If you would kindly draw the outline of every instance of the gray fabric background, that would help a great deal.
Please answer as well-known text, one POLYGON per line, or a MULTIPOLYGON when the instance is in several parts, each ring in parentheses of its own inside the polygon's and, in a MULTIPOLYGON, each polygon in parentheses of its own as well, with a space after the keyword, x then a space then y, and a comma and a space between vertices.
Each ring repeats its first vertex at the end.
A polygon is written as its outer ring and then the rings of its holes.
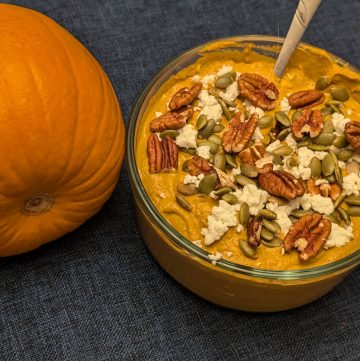
MULTIPOLYGON (((360 360, 359 328, 360 324, 360 271, 356 271, 332 293, 311 305, 288 312, 266 315, 235 312, 214 306, 193 295, 170 278, 157 264, 146 249, 138 232, 134 217, 134 208, 126 172, 123 166, 120 181, 113 196, 100 213, 76 231, 60 240, 33 252, 19 257, 0 260, 0 360, 8 361, 79 360, 360 360)), ((56 20, 87 46, 103 66, 115 87, 126 120, 139 92, 162 65, 180 52, 203 42, 220 37, 241 34, 286 34, 297 1, 273 0, 210 0, 177 1, 173 0, 108 0, 104 1, 78 0, 55 1, 23 0, 11 2, 41 11, 56 20)), ((305 40, 334 52, 360 67, 360 43, 359 30, 360 0, 325 0, 305 36, 305 40)))

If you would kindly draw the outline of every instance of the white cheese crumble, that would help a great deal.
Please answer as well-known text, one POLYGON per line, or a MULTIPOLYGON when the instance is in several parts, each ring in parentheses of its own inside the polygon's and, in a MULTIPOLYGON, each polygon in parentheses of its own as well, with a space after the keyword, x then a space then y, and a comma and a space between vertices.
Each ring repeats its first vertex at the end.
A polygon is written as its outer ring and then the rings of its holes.
POLYGON ((201 81, 203 85, 203 88, 206 89, 207 89, 209 84, 213 84, 215 80, 215 75, 213 74, 207 74, 209 75, 205 75, 201 81))
POLYGON ((248 100, 244 100, 246 101, 243 103, 247 111, 248 111, 250 115, 254 113, 257 113, 260 119, 261 118, 264 116, 264 111, 262 109, 252 105, 248 100))
POLYGON ((208 91, 203 89, 199 94, 198 97, 200 101, 200 104, 203 108, 200 113, 201 114, 199 115, 204 114, 206 115, 208 119, 214 119, 217 123, 221 119, 222 111, 222 109, 216 98, 208 93, 208 91))
POLYGON ((204 178, 204 174, 200 174, 197 176, 193 176, 189 174, 187 174, 184 179, 183 183, 186 184, 194 184, 197 188, 199 185, 200 181, 204 178))
POLYGON ((289 217, 290 211, 291 213, 291 208, 287 206, 279 206, 276 204, 270 203, 266 203, 266 208, 276 213, 277 215, 276 221, 280 226, 283 234, 287 234, 292 224, 291 220, 289 217))
POLYGON ((200 101, 200 105, 204 107, 205 106, 217 105, 218 103, 217 99, 212 95, 209 94, 207 90, 204 89, 199 92, 198 97, 200 101))
POLYGON ((338 161, 339 168, 341 169, 345 169, 346 167, 346 163, 342 161, 338 161))
POLYGON ((352 114, 352 110, 350 109, 348 109, 347 112, 348 115, 351 115, 352 114))
POLYGON ((333 113, 332 116, 332 121, 334 128, 335 133, 338 135, 342 135, 344 132, 345 127, 346 123, 350 122, 351 121, 349 118, 345 118, 343 114, 339 113, 333 113))
POLYGON ((163 113, 161 112, 155 112, 155 115, 157 118, 163 115, 163 113))
POLYGON ((196 241, 191 242, 197 246, 197 247, 202 248, 202 244, 201 240, 194 240, 196 241))
POLYGON ((280 146, 281 144, 280 140, 277 140, 272 143, 271 143, 266 147, 266 151, 271 153, 272 152, 280 146))
POLYGON ((291 133, 286 137, 285 141, 287 145, 293 149, 296 149, 297 147, 297 143, 295 139, 291 133))
POLYGON ((283 97, 280 103, 280 107, 281 111, 286 112, 284 113, 288 113, 291 109, 291 106, 289 105, 288 98, 284 97, 284 99, 283 97))
POLYGON ((212 192, 210 192, 209 196, 213 199, 217 199, 218 197, 213 190, 212 192))
POLYGON ((307 167, 310 165, 311 159, 315 156, 320 160, 324 159, 324 157, 328 154, 327 152, 319 151, 315 151, 315 152, 310 149, 306 147, 302 147, 298 149, 298 159, 299 163, 305 167, 307 167))
POLYGON ((196 75, 191 78, 193 82, 199 82, 201 79, 202 78, 198 75, 196 75))
POLYGON ((223 200, 219 200, 219 206, 212 207, 212 213, 208 217, 208 228, 203 228, 201 233, 205 238, 205 245, 209 245, 218 240, 228 231, 229 227, 233 227, 238 224, 237 213, 234 206, 229 204, 223 200))
POLYGON ((263 208, 269 196, 269 194, 265 191, 256 187, 256 185, 250 184, 251 185, 246 185, 243 189, 239 189, 231 193, 237 197, 240 202, 245 202, 248 204, 251 215, 257 215, 259 210, 263 208))
POLYGON ((239 233, 241 233, 244 229, 244 227, 240 224, 238 224, 236 228, 236 232, 239 233))
POLYGON ((225 253, 227 257, 232 257, 233 253, 228 251, 228 252, 225 253))
POLYGON ((217 73, 217 76, 220 77, 233 70, 233 66, 226 65, 222 65, 222 66, 217 73))
POLYGON ((210 260, 211 260, 213 265, 216 265, 217 261, 218 261, 222 258, 222 254, 219 252, 214 253, 216 254, 209 254, 209 256, 208 256, 210 260))
POLYGON ((159 194, 159 196, 161 199, 165 199, 166 197, 165 192, 164 194, 163 192, 159 194))
POLYGON ((348 243, 352 238, 353 240, 353 231, 351 226, 344 228, 335 223, 332 223, 332 226, 330 234, 327 240, 324 245, 325 250, 326 249, 334 247, 339 247, 343 246, 348 243))
POLYGON ((240 95, 237 82, 236 81, 234 82, 226 88, 226 90, 224 93, 223 91, 219 93, 219 96, 224 99, 229 101, 233 101, 240 95))
POLYGON ((356 196, 360 194, 360 179, 359 174, 355 173, 351 173, 343 177, 343 189, 347 194, 348 195, 356 195, 356 196))
POLYGON ((313 195, 306 193, 301 197, 301 205, 304 210, 308 210, 312 209, 317 212, 323 214, 328 215, 334 212, 334 206, 332 200, 328 197, 324 197, 319 194, 313 195))
POLYGON ((260 141, 264 139, 264 137, 259 127, 257 126, 255 129, 254 134, 253 132, 252 140, 260 140, 260 141))
POLYGON ((315 185, 318 186, 322 184, 329 184, 329 183, 327 179, 319 179, 315 180, 315 185))
POLYGON ((182 128, 178 130, 178 135, 176 138, 176 143, 179 147, 188 148, 196 148, 197 145, 196 142, 198 131, 191 124, 187 124, 182 128))
POLYGON ((196 154, 207 160, 210 159, 211 154, 210 153, 210 146, 206 145, 201 145, 203 146, 199 146, 196 150, 196 154))

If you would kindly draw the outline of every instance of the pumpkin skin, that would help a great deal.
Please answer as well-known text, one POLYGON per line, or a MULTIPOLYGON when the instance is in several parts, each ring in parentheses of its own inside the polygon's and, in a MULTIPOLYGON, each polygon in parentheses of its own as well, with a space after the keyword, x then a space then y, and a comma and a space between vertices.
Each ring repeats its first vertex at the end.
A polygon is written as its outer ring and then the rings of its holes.
POLYGON ((117 98, 105 73, 91 54, 68 32, 49 18, 37 12, 16 6, 0 4, 0 215, 0 257, 24 253, 60 237, 76 228, 96 213, 110 196, 117 182, 124 153, 124 128, 117 98))

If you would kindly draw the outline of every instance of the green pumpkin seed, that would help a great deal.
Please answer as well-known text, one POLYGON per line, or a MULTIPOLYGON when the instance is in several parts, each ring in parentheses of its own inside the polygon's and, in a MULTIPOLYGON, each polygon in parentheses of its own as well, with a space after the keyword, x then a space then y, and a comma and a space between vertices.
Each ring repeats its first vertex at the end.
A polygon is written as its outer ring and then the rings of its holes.
POLYGON ((276 204, 280 206, 288 205, 289 201, 283 198, 274 196, 272 195, 271 194, 268 198, 268 201, 271 203, 276 204))
POLYGON ((224 89, 226 88, 233 83, 233 78, 227 73, 218 78, 215 82, 215 87, 222 89, 224 89))
POLYGON ((169 137, 173 139, 177 137, 179 133, 179 132, 175 130, 166 130, 162 132, 161 131, 160 136, 163 140, 164 139, 167 137, 169 137))
POLYGON ((214 166, 219 169, 223 171, 225 171, 226 164, 226 160, 224 152, 220 152, 218 151, 214 156, 214 166))
POLYGON ((270 241, 269 241, 262 239, 261 240, 262 245, 269 248, 273 248, 282 246, 283 243, 281 239, 277 237, 275 237, 270 241))
POLYGON ((196 148, 188 148, 180 147, 180 151, 193 155, 196 155, 196 148))
POLYGON ((200 140, 202 141, 198 141, 198 146, 209 146, 210 148, 210 153, 214 154, 218 151, 219 147, 219 145, 215 143, 208 140, 200 140))
POLYGON ((223 100, 219 98, 218 101, 227 120, 230 120, 232 116, 231 117, 231 113, 227 106, 223 100))
POLYGON ((331 149, 330 146, 323 145, 317 144, 308 144, 308 148, 314 151, 329 151, 331 149))
POLYGON ((205 127, 201 129, 198 133, 199 138, 202 139, 208 138, 211 134, 216 123, 214 119, 209 119, 206 124, 205 127))
POLYGON ((328 76, 320 76, 320 77, 317 81, 315 87, 315 89, 320 90, 324 90, 331 82, 331 78, 328 76))
POLYGON ((229 71, 229 72, 224 75, 226 75, 230 76, 234 82, 236 79, 237 75, 236 71, 229 71))
POLYGON ((213 173, 203 176, 205 177, 200 181, 198 188, 199 192, 206 195, 210 194, 214 189, 214 187, 217 181, 217 175, 213 173))
POLYGON ((334 173, 335 169, 335 164, 332 156, 330 155, 332 154, 327 154, 322 161, 322 172, 324 176, 329 176, 334 173))
POLYGON ((332 144, 338 148, 345 148, 348 144, 348 143, 344 134, 337 136, 332 144))
MULTIPOLYGON (((335 209, 339 207, 345 199, 346 197, 346 193, 341 193, 343 194, 340 194, 337 198, 334 203, 334 207, 335 209)), ((360 202, 360 199, 359 200, 360 202)), ((359 204, 360 206, 360 203, 359 204)))
POLYGON ((342 188, 343 184, 343 177, 341 169, 337 166, 335 169, 335 175, 336 181, 342 188))
POLYGON ((306 140, 303 140, 297 143, 297 147, 299 148, 304 147, 309 147, 311 145, 309 140, 308 139, 304 139, 306 140))
POLYGON ((281 156, 287 156, 293 153, 293 149, 287 145, 282 145, 272 151, 272 155, 273 154, 281 156))
POLYGON ((208 141, 212 142, 220 146, 221 144, 222 146, 223 141, 221 137, 217 135, 213 134, 208 137, 208 141))
POLYGON ((348 208, 347 213, 350 216, 356 217, 360 217, 360 206, 352 206, 348 208))
POLYGON ((189 171, 188 164, 189 160, 185 160, 182 165, 182 171, 187 172, 189 171))
POLYGON ((328 219, 333 223, 339 224, 340 226, 341 222, 340 215, 338 211, 336 209, 332 214, 328 215, 324 215, 324 218, 328 219))
POLYGON ((224 125, 220 124, 216 124, 213 129, 213 133, 218 133, 224 130, 225 126, 224 128, 224 125))
POLYGON ((353 150, 349 149, 342 149, 337 155, 338 160, 345 162, 350 159, 353 155, 353 150))
POLYGON ((273 164, 280 165, 284 164, 283 163, 283 159, 280 155, 272 153, 273 157, 273 164))
POLYGON ((300 218, 306 215, 309 215, 314 213, 314 211, 310 210, 306 210, 299 209, 291 211, 290 215, 291 215, 297 218, 300 218))
POLYGON ((175 197, 177 202, 181 207, 189 212, 193 211, 192 210, 192 206, 191 205, 181 194, 177 193, 176 192, 175 197))
POLYGON ((258 126, 261 128, 265 128, 271 125, 274 119, 272 116, 266 115, 261 118, 260 118, 258 122, 258 126))
POLYGON ((278 235, 281 233, 281 229, 280 225, 276 222, 271 221, 267 219, 263 219, 262 224, 265 228, 273 234, 278 235))
POLYGON ((266 209, 261 209, 258 211, 258 215, 263 217, 264 218, 268 220, 275 220, 277 218, 277 214, 274 212, 270 210, 266 209))
POLYGON ((343 221, 348 225, 352 224, 351 223, 351 220, 349 216, 345 210, 343 208, 339 207, 338 210, 340 216, 343 221))
POLYGON ((209 160, 210 163, 213 164, 214 164, 214 154, 211 154, 209 160))
POLYGON ((330 89, 330 93, 333 98, 334 99, 343 102, 347 101, 349 98, 349 94, 346 88, 335 86, 330 89))
POLYGON ((237 106, 236 102, 223 98, 221 98, 226 105, 230 107, 235 107, 237 106))
POLYGON ((279 140, 281 141, 285 140, 285 138, 289 135, 291 131, 290 128, 287 128, 283 129, 283 130, 279 132, 278 137, 279 140))
POLYGON ((235 195, 228 193, 226 194, 225 194, 220 198, 223 200, 228 203, 232 205, 234 205, 238 203, 238 199, 235 195))
POLYGON ((345 202, 349 205, 356 206, 360 206, 360 196, 350 196, 345 198, 345 202))
POLYGON ((330 100, 328 101, 324 104, 331 106, 329 105, 334 105, 340 107, 344 107, 344 103, 340 101, 336 100, 330 100))
POLYGON ((334 110, 329 106, 325 106, 327 107, 322 108, 320 111, 323 116, 330 115, 334 113, 334 110))
POLYGON ((179 183, 177 187, 177 190, 180 194, 188 196, 194 195, 198 193, 198 191, 197 187, 193 184, 189 184, 179 183))
POLYGON ((292 122, 293 124, 300 115, 301 117, 301 111, 297 110, 293 113, 291 120, 292 118, 292 122))
POLYGON ((196 128, 199 130, 203 129, 206 126, 207 122, 207 115, 203 114, 201 114, 198 118, 196 124, 196 128))
POLYGON ((220 92, 223 91, 214 87, 211 88, 209 88, 208 91, 209 94, 216 97, 217 99, 220 95, 220 92))
POLYGON ((254 178, 257 177, 258 173, 257 168, 254 166, 249 164, 243 163, 240 166, 241 174, 245 176, 250 178, 254 178))
POLYGON ((242 203, 240 208, 239 215, 239 221, 242 226, 245 227, 248 225, 250 218, 250 213, 248 204, 245 202, 243 203, 242 203))
POLYGON ((292 156, 286 159, 286 166, 289 168, 293 168, 299 165, 298 161, 293 157, 292 156))
POLYGON ((269 241, 271 241, 274 237, 273 233, 272 233, 264 227, 261 228, 260 237, 263 239, 269 241))
POLYGON ((336 183, 336 178, 334 174, 332 174, 330 175, 325 177, 326 181, 327 179, 330 184, 336 183))
POLYGON ((322 168, 321 162, 317 157, 313 157, 311 160, 310 164, 311 174, 312 178, 315 180, 319 178, 321 174, 322 168))
POLYGON ((239 247, 241 251, 242 251, 244 255, 252 259, 257 259, 257 251, 256 249, 251 247, 247 240, 239 240, 239 247))
POLYGON ((332 108, 333 112, 335 113, 339 113, 343 114, 343 113, 338 106, 331 104, 329 104, 329 107, 332 108))
POLYGON ((312 139, 312 141, 314 144, 323 145, 327 146, 332 144, 336 136, 335 134, 331 133, 322 132, 320 135, 312 139))
POLYGON ((214 194, 217 196, 221 196, 232 191, 232 188, 228 187, 223 187, 219 189, 215 191, 214 190, 214 194))
POLYGON ((232 168, 237 168, 237 164, 234 158, 229 154, 225 154, 225 157, 227 165, 231 167, 232 168))
POLYGON ((281 124, 286 127, 289 127, 291 125, 291 121, 290 120, 286 114, 285 112, 279 111, 275 113, 275 117, 277 121, 281 124))
POLYGON ((236 182, 240 185, 245 186, 251 184, 256 185, 256 182, 253 180, 249 178, 242 175, 236 175, 235 178, 236 182))

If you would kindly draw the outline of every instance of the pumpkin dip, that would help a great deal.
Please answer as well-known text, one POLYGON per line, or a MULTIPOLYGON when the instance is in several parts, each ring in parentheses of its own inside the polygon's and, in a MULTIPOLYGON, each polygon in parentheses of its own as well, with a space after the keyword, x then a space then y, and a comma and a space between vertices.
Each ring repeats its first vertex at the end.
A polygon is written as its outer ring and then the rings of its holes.
MULTIPOLYGON (((195 63, 179 72, 166 81, 151 100, 138 128, 137 137, 136 161, 142 182, 153 203, 164 218, 187 239, 207 251, 214 265, 220 259, 255 268, 277 270, 293 270, 319 266, 338 260, 360 249, 360 206, 359 156, 356 151, 360 149, 360 127, 356 122, 360 113, 360 77, 356 72, 335 62, 325 51, 308 46, 302 46, 295 53, 283 77, 279 80, 273 73, 274 59, 253 51, 250 46, 244 51, 226 51, 206 53, 195 63)), ((218 42, 215 46, 220 47, 225 44, 218 42)))

